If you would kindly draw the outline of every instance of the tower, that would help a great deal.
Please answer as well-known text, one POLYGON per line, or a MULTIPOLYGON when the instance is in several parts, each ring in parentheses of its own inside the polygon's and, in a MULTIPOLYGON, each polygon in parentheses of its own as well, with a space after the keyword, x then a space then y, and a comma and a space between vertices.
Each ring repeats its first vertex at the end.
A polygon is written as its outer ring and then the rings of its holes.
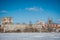
POLYGON ((49 17, 48 20, 48 24, 52 24, 52 21, 49 17))
POLYGON ((52 30, 52 23, 53 23, 51 19, 49 17, 48 20, 48 24, 47 29, 48 27, 48 32, 51 32, 52 30))

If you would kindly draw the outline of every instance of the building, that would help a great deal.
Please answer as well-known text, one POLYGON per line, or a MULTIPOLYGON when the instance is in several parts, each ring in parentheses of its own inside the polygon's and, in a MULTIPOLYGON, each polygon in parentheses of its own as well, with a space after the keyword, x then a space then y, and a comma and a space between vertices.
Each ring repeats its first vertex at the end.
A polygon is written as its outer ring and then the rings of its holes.
POLYGON ((3 19, 2 17, 2 22, 1 23, 3 24, 1 24, 4 29, 4 32, 10 28, 13 23, 13 21, 12 17, 4 17, 3 19), (7 25, 8 25, 8 26, 7 27, 7 25))
POLYGON ((50 19, 49 18, 47 25, 46 25, 48 29, 49 32, 55 32, 60 31, 60 30, 57 29, 60 29, 60 24, 55 23, 50 19))
POLYGON ((27 24, 23 23, 25 24, 13 23, 13 21, 12 17, 5 17, 3 18, 2 19, 2 24, 0 26, 0 30, 3 32, 54 32, 58 31, 56 32, 60 31, 60 25, 52 22, 52 20, 48 20, 48 23, 46 23, 43 21, 39 21, 35 24, 31 24, 31 22, 28 24, 27 24))
POLYGON ((41 32, 47 32, 46 28, 45 23, 44 21, 38 21, 36 25, 36 28, 41 32))
POLYGON ((13 22, 13 21, 12 17, 5 17, 3 18, 2 19, 2 24, 12 24, 13 22))

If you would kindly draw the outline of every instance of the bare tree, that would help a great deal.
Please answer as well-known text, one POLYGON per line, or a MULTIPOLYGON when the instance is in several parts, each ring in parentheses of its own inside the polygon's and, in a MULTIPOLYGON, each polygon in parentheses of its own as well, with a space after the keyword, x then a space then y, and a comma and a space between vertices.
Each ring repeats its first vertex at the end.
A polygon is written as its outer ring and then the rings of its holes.
POLYGON ((32 28, 26 27, 24 30, 24 32, 38 32, 40 31, 36 28, 32 28))
POLYGON ((22 30, 18 29, 14 32, 22 32, 20 31, 22 30))

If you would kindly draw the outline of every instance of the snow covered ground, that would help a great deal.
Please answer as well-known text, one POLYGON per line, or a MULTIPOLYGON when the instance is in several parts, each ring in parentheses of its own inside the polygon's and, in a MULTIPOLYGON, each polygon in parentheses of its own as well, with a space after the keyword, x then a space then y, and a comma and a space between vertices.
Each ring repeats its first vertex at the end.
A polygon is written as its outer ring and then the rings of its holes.
POLYGON ((60 33, 0 33, 0 40, 60 40, 60 33))

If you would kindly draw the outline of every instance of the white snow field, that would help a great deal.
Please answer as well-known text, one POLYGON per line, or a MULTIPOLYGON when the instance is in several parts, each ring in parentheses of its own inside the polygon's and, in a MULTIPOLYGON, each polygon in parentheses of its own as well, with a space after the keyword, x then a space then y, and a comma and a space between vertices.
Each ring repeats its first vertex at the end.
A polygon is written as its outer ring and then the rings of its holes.
POLYGON ((0 40, 60 40, 60 33, 0 33, 0 40))

